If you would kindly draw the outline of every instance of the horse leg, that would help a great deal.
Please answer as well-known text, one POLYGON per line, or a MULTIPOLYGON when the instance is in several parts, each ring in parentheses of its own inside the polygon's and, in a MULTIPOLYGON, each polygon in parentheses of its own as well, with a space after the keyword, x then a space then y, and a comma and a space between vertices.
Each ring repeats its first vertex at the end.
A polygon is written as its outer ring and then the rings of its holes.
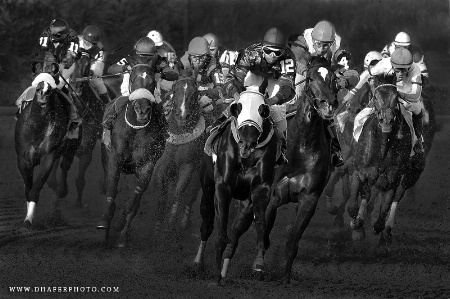
POLYGON ((351 207, 349 204, 347 207, 347 211, 351 219, 356 219, 358 212, 359 208, 358 207, 358 200, 360 189, 360 185, 361 183, 356 173, 356 172, 352 174, 351 186, 351 190, 350 194, 351 194, 349 199, 352 204, 351 207))
POLYGON ((56 159, 52 168, 52 170, 47 181, 47 183, 48 187, 54 191, 56 194, 58 186, 57 175, 57 171, 60 164, 61 159, 59 158, 57 159, 56 159))
POLYGON ((67 178, 68 172, 73 162, 75 154, 76 149, 72 148, 72 146, 69 146, 69 150, 66 151, 63 155, 60 165, 61 171, 61 175, 60 184, 58 185, 57 196, 60 200, 61 199, 66 197, 68 193, 68 189, 67 178))
POLYGON ((208 167, 206 159, 202 159, 202 165, 200 171, 200 175, 202 191, 202 195, 200 205, 200 213, 202 221, 200 228, 201 240, 196 257, 195 256, 194 264, 197 270, 200 271, 204 269, 204 258, 207 242, 214 229, 215 210, 214 203, 214 198, 215 186, 214 175, 212 172, 208 172, 208 167))
POLYGON ((184 210, 181 216, 180 225, 181 229, 184 230, 188 227, 191 213, 192 206, 196 200, 198 191, 200 187, 199 173, 197 169, 197 163, 191 163, 184 166, 179 169, 179 173, 177 185, 176 187, 175 198, 177 201, 181 202, 181 198, 184 198, 184 204, 185 202, 184 210))
POLYGON ((89 151, 88 153, 79 157, 79 166, 78 175, 76 179, 77 195, 76 207, 81 208, 82 208, 82 196, 86 181, 85 178, 86 172, 89 166, 92 161, 92 151, 89 151))
POLYGON ((140 168, 136 169, 136 175, 138 179, 137 185, 132 196, 127 202, 124 210, 122 216, 121 223, 118 225, 117 230, 121 231, 119 239, 117 243, 117 247, 123 248, 130 239, 131 235, 130 231, 133 218, 134 218, 138 211, 140 206, 142 196, 149 184, 151 177, 153 173, 154 165, 153 163, 149 163, 140 168))
POLYGON ((398 203, 401 198, 400 199, 398 195, 396 195, 396 189, 393 189, 386 192, 386 197, 385 201, 391 203, 388 212, 383 215, 388 216, 386 221, 385 223, 385 227, 380 236, 380 245, 385 245, 389 246, 392 242, 392 231, 394 227, 395 216, 398 203))
POLYGON ((265 215, 267 207, 269 202, 270 196, 270 185, 262 184, 256 189, 252 192, 252 196, 253 210, 255 226, 257 234, 257 244, 258 252, 253 264, 253 269, 256 271, 264 271, 265 269, 264 255, 265 255, 265 235, 266 228, 265 215))
POLYGON ((379 210, 379 214, 377 219, 373 227, 374 233, 375 234, 377 235, 382 232, 386 229, 386 219, 391 208, 392 201, 395 193, 393 189, 380 193, 382 193, 382 199, 379 210))
POLYGON ((296 219, 292 229, 289 235, 288 240, 286 244, 286 264, 284 272, 282 279, 282 283, 288 283, 290 282, 292 267, 294 261, 298 253, 298 244, 303 234, 314 214, 317 206, 319 196, 321 192, 316 191, 316 192, 306 195, 298 201, 298 210, 296 215, 296 219))
MULTIPOLYGON (((34 218, 35 214, 35 207, 39 200, 40 191, 41 191, 53 167, 53 163, 55 162, 55 155, 49 154, 42 157, 40 163, 40 168, 36 180, 28 194, 27 215, 24 221, 24 225, 28 228, 30 227, 34 218)), ((32 174, 28 174, 27 181, 31 179, 32 181, 32 174)), ((29 169, 26 171, 33 171, 33 169, 29 169)), ((28 182, 26 185, 30 183, 28 182)))
POLYGON ((33 167, 29 165, 32 163, 22 158, 18 158, 17 161, 18 167, 23 179, 24 185, 25 197, 27 201, 27 214, 23 224, 23 228, 28 232, 34 217, 34 211, 36 203, 32 202, 31 208, 30 205, 30 192, 33 187, 33 167))
POLYGON ((360 204, 357 217, 356 217, 352 223, 353 223, 353 228, 352 237, 354 241, 361 241, 365 239, 365 232, 364 225, 367 207, 367 201, 368 197, 370 200, 371 192, 371 188, 368 181, 366 181, 362 186, 362 195, 360 204))
POLYGON ((120 155, 114 152, 108 159, 107 172, 105 173, 106 197, 106 205, 105 212, 96 228, 99 229, 105 229, 106 231, 105 238, 106 242, 109 238, 109 234, 110 224, 114 214, 116 206, 115 201, 118 191, 118 183, 120 178, 119 163, 121 163, 121 159, 120 155))
MULTIPOLYGON (((221 274, 222 279, 226 278, 230 262, 234 255, 238 245, 240 237, 249 229, 254 219, 253 216, 253 206, 250 200, 246 200, 239 203, 239 209, 235 219, 234 219, 231 231, 231 237, 230 235, 231 242, 227 245, 223 255, 223 262, 221 274)), ((263 263, 264 261, 262 256, 262 263, 258 263, 256 259, 253 265, 253 270, 258 271, 263 271, 263 263)))
POLYGON ((221 274, 222 258, 225 248, 230 241, 227 234, 227 230, 229 213, 229 209, 232 196, 230 187, 225 183, 222 177, 218 175, 219 176, 216 180, 216 185, 215 200, 215 210, 218 220, 217 235, 215 243, 215 284, 219 284, 222 278, 221 274))
POLYGON ((156 194, 158 199, 156 211, 156 221, 154 231, 157 236, 160 232, 162 224, 163 225, 165 217, 167 213, 167 203, 168 177, 168 172, 170 171, 171 161, 171 157, 163 154, 163 155, 156 163, 154 170, 155 175, 153 177, 156 194))
POLYGON ((338 182, 342 175, 342 171, 341 168, 335 168, 335 169, 331 175, 329 180, 324 190, 324 192, 326 196, 327 209, 328 213, 332 215, 336 215, 338 211, 338 207, 334 205, 333 206, 332 197, 334 192, 335 186, 338 182))

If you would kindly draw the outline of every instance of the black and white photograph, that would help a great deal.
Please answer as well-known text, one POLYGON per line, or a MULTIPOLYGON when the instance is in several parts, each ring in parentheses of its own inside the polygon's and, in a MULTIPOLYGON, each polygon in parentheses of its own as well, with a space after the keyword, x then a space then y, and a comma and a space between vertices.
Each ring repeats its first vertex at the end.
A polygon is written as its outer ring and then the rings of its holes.
POLYGON ((305 298, 310 299, 450 298, 450 0, 0 0, 0 298, 208 298, 305 298))

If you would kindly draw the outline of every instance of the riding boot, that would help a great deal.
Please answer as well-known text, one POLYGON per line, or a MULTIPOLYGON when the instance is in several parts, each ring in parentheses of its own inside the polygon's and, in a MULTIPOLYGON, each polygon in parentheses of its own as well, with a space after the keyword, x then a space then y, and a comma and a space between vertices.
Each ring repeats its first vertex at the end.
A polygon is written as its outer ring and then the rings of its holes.
POLYGON ((287 143, 286 140, 286 131, 282 132, 278 130, 274 130, 277 132, 279 145, 280 145, 280 155, 276 162, 277 164, 278 165, 288 164, 288 160, 286 156, 287 143))
POLYGON ((103 94, 99 94, 99 96, 102 101, 105 105, 109 103, 111 100, 111 99, 108 93, 107 92, 103 94))
POLYGON ((339 141, 337 137, 336 126, 336 125, 333 120, 326 120, 325 122, 327 125, 328 133, 330 134, 331 142, 331 162, 334 167, 339 167, 343 165, 344 164, 344 160, 340 153, 341 149, 339 141))
POLYGON ((414 151, 419 154, 423 154, 424 150, 422 142, 423 141, 422 134, 423 125, 422 121, 423 117, 423 112, 421 111, 420 113, 416 115, 412 114, 412 120, 414 129, 417 139, 417 141, 414 146, 414 151))

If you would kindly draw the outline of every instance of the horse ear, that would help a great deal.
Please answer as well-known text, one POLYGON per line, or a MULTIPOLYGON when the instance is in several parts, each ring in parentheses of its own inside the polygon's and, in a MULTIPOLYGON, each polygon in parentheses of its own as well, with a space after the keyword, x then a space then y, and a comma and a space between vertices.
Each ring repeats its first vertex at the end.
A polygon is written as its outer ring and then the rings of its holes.
POLYGON ((240 113, 242 110, 242 104, 240 103, 232 103, 230 106, 230 111, 231 115, 237 118, 240 113))
POLYGON ((270 109, 269 105, 265 104, 261 104, 258 109, 258 112, 263 119, 265 119, 269 117, 270 115, 270 109))

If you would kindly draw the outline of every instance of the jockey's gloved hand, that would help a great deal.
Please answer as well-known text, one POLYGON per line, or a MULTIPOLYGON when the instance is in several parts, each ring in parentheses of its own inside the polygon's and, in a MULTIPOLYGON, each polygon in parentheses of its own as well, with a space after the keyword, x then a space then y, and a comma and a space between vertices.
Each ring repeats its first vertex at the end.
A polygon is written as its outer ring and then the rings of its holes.
POLYGON ((123 72, 127 72, 128 70, 128 72, 132 70, 130 69, 132 69, 130 65, 123 65, 122 70, 123 68, 123 72))
POLYGON ((353 98, 355 93, 353 91, 349 91, 344 97, 342 103, 343 101, 343 105, 344 104, 351 101, 353 98))

